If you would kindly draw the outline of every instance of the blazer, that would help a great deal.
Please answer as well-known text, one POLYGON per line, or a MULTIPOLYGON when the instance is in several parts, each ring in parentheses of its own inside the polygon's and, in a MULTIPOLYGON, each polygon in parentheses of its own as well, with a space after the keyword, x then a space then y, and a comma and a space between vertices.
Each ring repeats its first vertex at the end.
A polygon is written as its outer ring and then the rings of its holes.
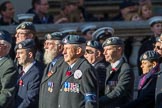
POLYGON ((8 56, 3 57, 0 61, 0 108, 13 108, 14 99, 16 90, 15 87, 16 89, 16 81, 18 77, 18 73, 16 67, 13 62, 13 60, 8 56))
POLYGON ((39 91, 39 88, 43 72, 42 65, 40 63, 36 62, 22 77, 20 77, 17 83, 18 89, 16 97, 16 104, 15 108, 38 108, 39 91))
MULTIPOLYGON (((49 66, 47 64, 46 70, 45 68, 44 73, 40 86, 39 98, 40 96, 39 103, 39 108, 57 108, 58 106, 58 100, 60 88, 61 83, 62 79, 62 76, 63 72, 61 71, 62 67, 62 65, 64 62, 64 61, 63 57, 61 57, 57 60, 56 64, 53 67, 49 72, 47 71, 49 66)), ((66 66, 66 63, 65 64, 66 66)))
POLYGON ((116 68, 116 71, 112 70, 111 66, 110 64, 107 68, 105 84, 105 95, 99 98, 101 99, 99 100, 101 108, 114 108, 118 106, 120 106, 128 102, 133 99, 133 95, 134 81, 134 74, 132 70, 131 70, 129 65, 123 57, 122 60, 116 68))
POLYGON ((63 64, 64 67, 62 68, 65 70, 62 77, 61 85, 59 95, 58 107, 63 108, 98 108, 98 82, 96 72, 94 68, 88 62, 84 57, 82 57, 78 59, 70 71, 69 73, 68 69, 69 67, 63 64))

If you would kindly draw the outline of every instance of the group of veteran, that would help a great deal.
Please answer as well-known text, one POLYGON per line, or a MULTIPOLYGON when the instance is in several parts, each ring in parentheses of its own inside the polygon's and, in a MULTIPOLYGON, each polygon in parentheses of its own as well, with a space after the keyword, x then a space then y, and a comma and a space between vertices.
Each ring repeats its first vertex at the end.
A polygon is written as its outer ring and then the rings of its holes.
POLYGON ((23 22, 16 28, 14 52, 16 53, 14 61, 8 56, 13 54, 9 52, 12 47, 12 36, 6 31, 0 31, 0 104, 0 108, 153 108, 156 104, 156 108, 160 108, 161 103, 159 100, 161 99, 160 90, 156 93, 156 86, 161 83, 156 84, 157 78, 159 83, 161 74, 160 69, 161 65, 159 61, 159 55, 156 51, 150 50, 144 53, 140 56, 141 68, 143 73, 140 78, 138 86, 138 95, 136 99, 133 98, 134 88, 134 73, 125 56, 124 55, 124 50, 125 46, 122 39, 114 36, 114 30, 108 27, 104 27, 96 30, 93 34, 93 37, 89 37, 86 41, 85 37, 75 34, 70 34, 67 32, 55 32, 46 34, 43 48, 44 52, 43 54, 39 48, 39 44, 37 39, 35 27, 31 22, 23 22))

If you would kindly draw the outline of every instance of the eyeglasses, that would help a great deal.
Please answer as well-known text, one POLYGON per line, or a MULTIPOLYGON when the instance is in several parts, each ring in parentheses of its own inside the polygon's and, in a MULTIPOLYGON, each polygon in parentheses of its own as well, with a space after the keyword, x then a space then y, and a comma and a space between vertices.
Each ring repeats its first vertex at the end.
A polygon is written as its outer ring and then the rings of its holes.
POLYGON ((159 46, 154 46, 154 49, 162 50, 162 48, 159 46))
POLYGON ((85 52, 88 54, 94 54, 95 52, 91 50, 87 49, 86 50, 85 52))

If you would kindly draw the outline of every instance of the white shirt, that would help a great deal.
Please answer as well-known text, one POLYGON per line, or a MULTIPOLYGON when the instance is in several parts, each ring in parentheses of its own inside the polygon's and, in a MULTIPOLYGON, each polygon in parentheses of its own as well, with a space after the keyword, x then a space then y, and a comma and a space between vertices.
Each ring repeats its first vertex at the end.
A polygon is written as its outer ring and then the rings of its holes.
POLYGON ((35 61, 32 62, 32 63, 27 66, 28 67, 23 68, 24 73, 27 73, 30 68, 37 62, 35 61))

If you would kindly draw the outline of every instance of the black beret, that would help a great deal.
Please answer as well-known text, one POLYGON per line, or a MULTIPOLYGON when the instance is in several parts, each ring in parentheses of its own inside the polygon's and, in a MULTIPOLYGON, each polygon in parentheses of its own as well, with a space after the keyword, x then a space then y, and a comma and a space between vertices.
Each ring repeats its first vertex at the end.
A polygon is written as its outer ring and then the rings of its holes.
POLYGON ((46 40, 62 40, 64 38, 64 34, 60 32, 54 32, 50 34, 46 34, 45 37, 46 40))
POLYGON ((30 48, 28 49, 33 48, 35 47, 35 43, 33 39, 27 39, 23 41, 18 43, 17 45, 16 43, 15 51, 18 49, 27 49, 30 48))
POLYGON ((86 39, 84 37, 77 35, 68 35, 61 41, 65 44, 79 44, 86 43, 86 39))
POLYGON ((9 32, 4 30, 0 30, 0 40, 4 40, 11 44, 12 42, 12 37, 9 32))
POLYGON ((123 9, 130 6, 135 6, 137 4, 131 1, 123 1, 120 5, 120 9, 123 9))
POLYGON ((120 46, 124 45, 124 42, 118 37, 111 37, 109 38, 108 38, 104 41, 102 45, 103 47, 111 45, 122 45, 120 46))
POLYGON ((34 24, 31 22, 23 22, 17 26, 16 29, 16 30, 21 29, 26 29, 34 31, 36 31, 34 24))
POLYGON ((94 48, 102 51, 103 49, 102 44, 97 41, 91 40, 92 41, 88 41, 86 45, 94 48))
POLYGON ((140 56, 140 61, 145 60, 150 60, 148 61, 153 60, 157 60, 161 57, 160 56, 156 51, 150 50, 148 51, 147 51, 140 56))

